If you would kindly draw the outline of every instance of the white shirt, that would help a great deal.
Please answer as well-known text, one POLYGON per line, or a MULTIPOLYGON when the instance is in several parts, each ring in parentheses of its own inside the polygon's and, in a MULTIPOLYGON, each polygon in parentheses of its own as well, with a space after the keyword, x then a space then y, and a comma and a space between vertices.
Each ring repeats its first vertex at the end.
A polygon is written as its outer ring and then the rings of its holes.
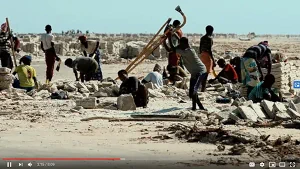
POLYGON ((157 72, 152 72, 148 74, 144 79, 144 80, 148 82, 152 82, 153 84, 159 86, 157 87, 162 87, 163 85, 163 78, 161 74, 157 72))
POLYGON ((51 34, 46 34, 46 33, 42 35, 41 36, 41 41, 43 44, 43 46, 44 50, 48 50, 48 49, 52 48, 51 43, 54 39, 54 36, 50 33, 51 34))

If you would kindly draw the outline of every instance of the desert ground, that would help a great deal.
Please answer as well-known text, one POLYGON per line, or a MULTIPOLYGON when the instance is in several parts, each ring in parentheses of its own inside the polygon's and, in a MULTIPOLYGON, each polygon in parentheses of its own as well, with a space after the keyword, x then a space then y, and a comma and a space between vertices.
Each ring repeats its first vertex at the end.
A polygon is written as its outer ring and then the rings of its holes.
MULTIPOLYGON (((191 111, 191 101, 183 94, 187 91, 183 89, 178 89, 179 94, 175 88, 174 92, 178 95, 166 94, 160 97, 151 97, 147 108, 139 108, 135 110, 123 111, 111 108, 103 107, 92 109, 85 109, 73 110, 76 106, 75 99, 55 100, 45 97, 45 93, 32 96, 16 98, 8 98, 6 94, 1 93, 0 130, 0 143, 1 157, 82 157, 115 157, 124 158, 124 161, 114 161, 101 163, 113 168, 132 168, 136 166, 161 167, 180 168, 184 167, 191 168, 228 168, 241 167, 248 168, 249 162, 264 162, 267 166, 269 161, 283 161, 288 162, 293 161, 300 162, 299 144, 294 144, 297 149, 293 149, 281 155, 278 147, 265 144, 254 148, 252 143, 237 143, 233 145, 207 141, 188 142, 186 139, 177 137, 177 133, 165 129, 180 124, 188 126, 196 126, 200 129, 215 128, 222 128, 222 130, 238 132, 253 137, 269 136, 268 140, 273 141, 290 135, 292 142, 300 140, 300 134, 299 129, 285 127, 281 125, 261 127, 253 127, 251 122, 244 119, 234 124, 224 124, 214 115, 221 112, 232 105, 228 104, 220 104, 215 102, 216 98, 222 92, 210 91, 200 94, 202 102, 209 111, 191 111), (159 115, 173 115, 192 116, 194 120, 174 122, 170 121, 110 121, 106 119, 100 119, 85 121, 80 120, 91 117, 128 118, 132 115, 146 115, 144 114, 159 115), (242 153, 234 154, 231 148, 236 145, 246 148, 242 153), (225 150, 220 150, 219 145, 224 145, 225 150), (273 151, 262 151, 266 147, 273 151)), ((243 42, 236 39, 215 39, 215 49, 220 58, 223 51, 229 50, 239 54, 248 47, 260 41, 259 39, 248 42, 243 42)), ((274 48, 284 52, 290 57, 295 57, 299 56, 300 47, 298 39, 290 40, 286 38, 279 39, 267 39, 274 48)), ((144 76, 151 71, 156 63, 166 66, 167 62, 165 58, 153 60, 147 60, 136 68, 131 75, 139 77, 144 76)), ((117 63, 103 64, 102 69, 105 78, 109 77, 116 78, 118 70, 125 68, 131 61, 123 60, 117 63)), ((72 70, 62 65, 61 70, 55 73, 53 83, 64 81, 74 81, 75 77, 72 70)), ((44 84, 45 78, 45 65, 43 55, 35 57, 32 65, 37 71, 37 79, 44 84)), ((86 168, 99 166, 99 162, 93 161, 89 162, 73 162, 72 167, 86 168)), ((117 103, 117 97, 99 97, 100 104, 105 102, 112 107, 117 103)), ((56 162, 56 168, 67 167, 71 162, 56 162)), ((6 161, 1 161, 0 165, 6 167, 6 161)), ((297 120, 294 118, 283 121, 285 122, 297 120)), ((62 56, 63 60, 71 56, 62 56)), ((284 142, 282 146, 287 146, 288 142, 284 142)), ((31 161, 35 167, 37 161, 31 161)))

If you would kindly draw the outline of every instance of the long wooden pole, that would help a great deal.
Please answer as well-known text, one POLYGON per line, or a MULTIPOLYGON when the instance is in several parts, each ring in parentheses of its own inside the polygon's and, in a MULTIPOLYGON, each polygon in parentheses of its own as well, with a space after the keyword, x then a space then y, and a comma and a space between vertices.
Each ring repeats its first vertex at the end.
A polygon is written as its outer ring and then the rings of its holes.
MULTIPOLYGON (((125 70, 129 73, 130 72, 137 66, 145 60, 157 47, 165 41, 168 33, 171 32, 173 33, 182 28, 186 23, 186 17, 182 11, 181 10, 179 6, 174 9, 179 12, 182 15, 183 19, 183 23, 178 27, 173 30, 171 28, 167 31, 159 38, 154 41, 153 41, 158 35, 165 25, 169 23, 171 20, 172 19, 168 19, 168 20, 160 29, 157 33, 151 40, 144 48, 140 54, 135 58, 125 70)), ((120 78, 118 77, 114 80, 118 80, 120 78)))
MULTIPOLYGON (((17 67, 17 63, 15 55, 14 46, 13 37, 10 38, 10 39, 12 54, 15 66, 16 67, 17 67)), ((11 34, 11 31, 8 18, 6 18, 6 22, 9 35, 11 34)))

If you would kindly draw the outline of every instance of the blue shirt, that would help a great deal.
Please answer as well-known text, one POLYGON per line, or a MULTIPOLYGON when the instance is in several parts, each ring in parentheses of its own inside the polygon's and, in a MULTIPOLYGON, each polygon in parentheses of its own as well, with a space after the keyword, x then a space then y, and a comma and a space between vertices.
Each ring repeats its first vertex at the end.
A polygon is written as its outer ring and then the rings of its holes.
POLYGON ((260 82, 253 88, 248 97, 248 99, 254 101, 260 99, 262 100, 264 95, 264 94, 268 94, 270 93, 269 89, 265 88, 262 87, 263 82, 264 81, 260 82))

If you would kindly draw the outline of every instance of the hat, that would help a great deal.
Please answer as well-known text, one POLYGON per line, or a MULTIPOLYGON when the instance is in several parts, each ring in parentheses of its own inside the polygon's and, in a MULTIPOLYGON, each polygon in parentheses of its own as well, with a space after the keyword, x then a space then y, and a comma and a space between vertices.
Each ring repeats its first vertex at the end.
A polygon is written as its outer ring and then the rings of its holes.
POLYGON ((23 56, 23 58, 28 60, 31 61, 32 61, 32 57, 30 55, 27 55, 23 56))

